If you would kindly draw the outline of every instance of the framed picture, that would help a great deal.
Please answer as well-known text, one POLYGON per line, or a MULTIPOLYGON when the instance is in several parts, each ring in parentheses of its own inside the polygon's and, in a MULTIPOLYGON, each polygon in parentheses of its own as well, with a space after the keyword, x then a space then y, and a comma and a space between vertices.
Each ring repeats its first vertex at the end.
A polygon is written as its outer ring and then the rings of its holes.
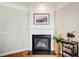
POLYGON ((33 20, 35 25, 46 25, 50 24, 50 14, 48 13, 34 13, 33 16, 34 19, 33 20))

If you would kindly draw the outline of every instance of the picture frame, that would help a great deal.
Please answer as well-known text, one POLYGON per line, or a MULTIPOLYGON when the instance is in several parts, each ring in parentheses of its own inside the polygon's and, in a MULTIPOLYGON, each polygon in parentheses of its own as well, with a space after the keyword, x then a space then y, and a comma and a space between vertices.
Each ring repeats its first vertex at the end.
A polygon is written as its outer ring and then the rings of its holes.
POLYGON ((34 13, 33 16, 33 23, 36 25, 46 25, 50 24, 50 13, 34 13))

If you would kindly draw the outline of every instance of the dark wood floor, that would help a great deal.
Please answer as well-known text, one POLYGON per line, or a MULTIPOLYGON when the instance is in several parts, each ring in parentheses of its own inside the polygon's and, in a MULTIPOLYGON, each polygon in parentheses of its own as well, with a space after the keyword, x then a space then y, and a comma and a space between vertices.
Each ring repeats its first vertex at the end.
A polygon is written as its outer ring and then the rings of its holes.
POLYGON ((51 55, 33 55, 32 52, 28 51, 24 51, 20 52, 8 55, 4 56, 1 57, 61 57, 61 55, 59 56, 54 55, 53 51, 52 53, 51 51, 51 55))

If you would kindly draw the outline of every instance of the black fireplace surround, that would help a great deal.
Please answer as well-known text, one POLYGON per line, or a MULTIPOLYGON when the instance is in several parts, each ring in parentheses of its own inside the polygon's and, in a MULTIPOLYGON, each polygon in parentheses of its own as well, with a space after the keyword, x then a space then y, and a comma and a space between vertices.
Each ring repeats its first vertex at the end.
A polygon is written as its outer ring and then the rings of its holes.
POLYGON ((32 54, 51 54, 51 35, 32 35, 32 54))

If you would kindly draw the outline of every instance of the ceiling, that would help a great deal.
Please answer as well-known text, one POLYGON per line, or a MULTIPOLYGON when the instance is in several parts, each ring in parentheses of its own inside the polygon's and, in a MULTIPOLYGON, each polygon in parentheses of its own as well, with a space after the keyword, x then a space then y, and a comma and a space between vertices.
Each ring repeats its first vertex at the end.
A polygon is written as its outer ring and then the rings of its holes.
POLYGON ((16 4, 21 5, 27 7, 35 6, 39 4, 44 4, 48 6, 52 6, 57 7, 62 4, 67 2, 15 2, 16 4))
POLYGON ((57 9, 58 11, 58 9, 63 7, 69 3, 67 2, 0 2, 0 5, 10 7, 22 10, 27 11, 28 11, 28 10, 31 6, 32 8, 38 5, 42 4, 50 8, 54 8, 56 12, 57 9))

